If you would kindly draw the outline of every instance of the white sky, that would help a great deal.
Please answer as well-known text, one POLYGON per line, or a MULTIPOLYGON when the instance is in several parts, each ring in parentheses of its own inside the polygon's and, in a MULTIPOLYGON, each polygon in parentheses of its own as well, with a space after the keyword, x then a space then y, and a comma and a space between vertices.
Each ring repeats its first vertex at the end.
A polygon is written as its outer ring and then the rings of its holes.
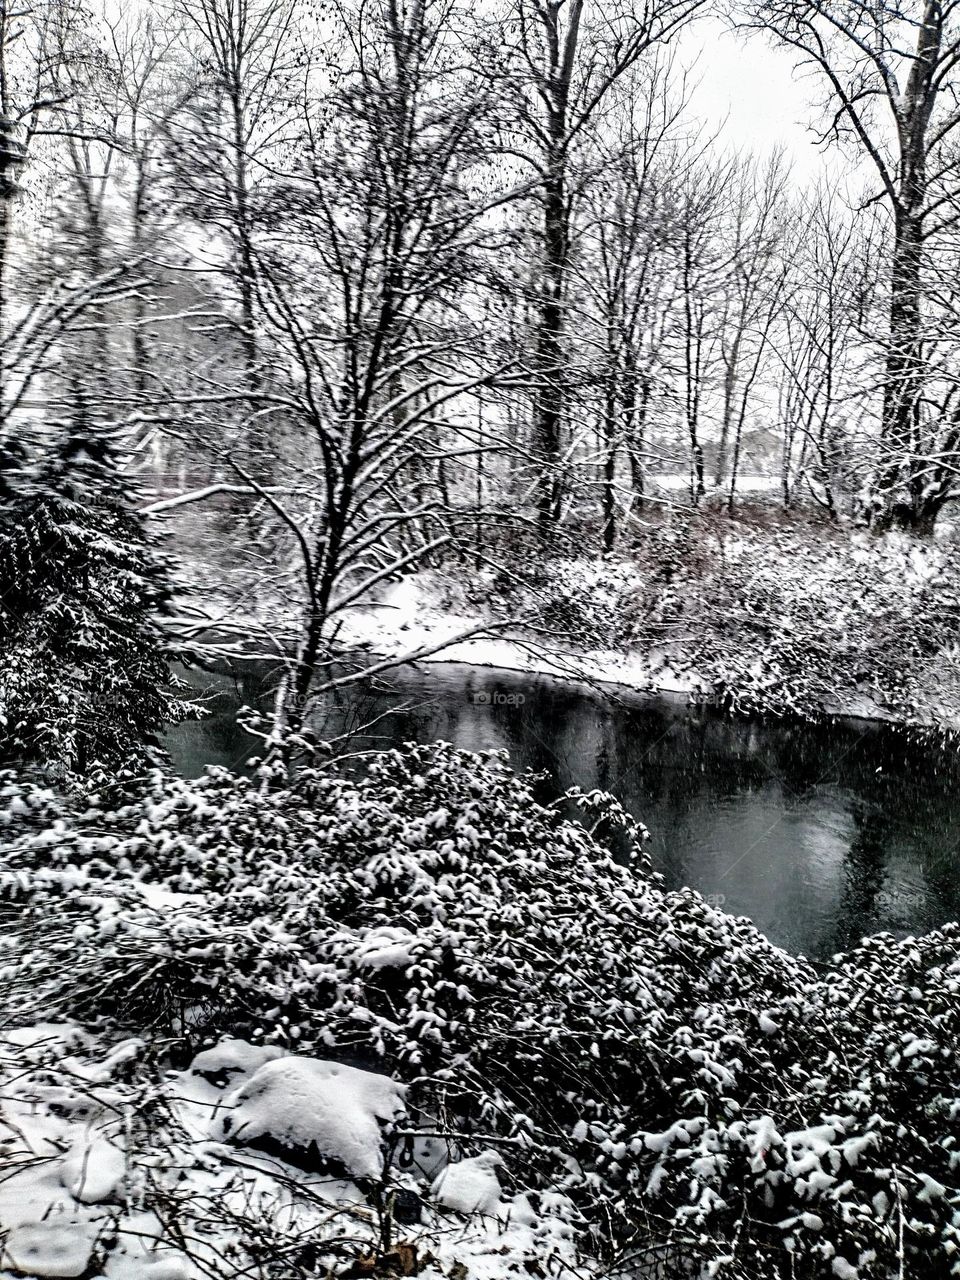
POLYGON ((793 167, 794 179, 802 183, 837 165, 836 153, 817 147, 815 134, 810 127, 819 121, 818 94, 824 90, 808 71, 794 69, 795 55, 789 50, 774 47, 760 33, 737 34, 717 19, 703 19, 686 30, 677 43, 680 63, 693 67, 692 80, 699 83, 691 98, 691 111, 711 124, 725 123, 719 142, 734 148, 749 148, 762 155, 781 145, 793 167))

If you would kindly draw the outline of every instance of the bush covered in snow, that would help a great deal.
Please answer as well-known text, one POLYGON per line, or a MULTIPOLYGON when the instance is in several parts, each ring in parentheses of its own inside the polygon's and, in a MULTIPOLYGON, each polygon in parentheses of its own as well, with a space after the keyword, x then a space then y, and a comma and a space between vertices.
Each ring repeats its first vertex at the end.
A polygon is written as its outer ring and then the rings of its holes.
MULTIPOLYGON (((573 1205, 558 1195, 539 1197, 536 1207, 520 1192, 484 1205, 495 1213, 470 1220, 441 1196, 434 1198, 419 1172, 386 1167, 391 1143, 384 1113, 394 1114, 402 1087, 386 1076, 354 1071, 364 1084, 329 1095, 329 1079, 350 1075, 348 1067, 228 1040, 179 1071, 162 1070, 158 1049, 138 1040, 117 1044, 70 1024, 45 1024, 0 1034, 0 1276, 118 1280, 302 1280, 314 1277, 379 1277, 420 1274, 427 1280, 453 1280, 476 1273, 503 1277, 565 1273, 576 1261, 573 1205), (308 1128, 318 1150, 377 1173, 376 1194, 347 1168, 305 1167, 289 1129, 291 1120, 308 1128), (260 1088, 267 1066, 300 1084, 293 1092, 260 1088), (395 1208, 399 1196, 410 1206, 404 1222, 395 1208), (255 1097, 257 1125, 244 1127, 255 1097), (274 1137, 273 1151, 264 1150, 264 1134, 274 1137), (221 1131, 232 1120, 229 1140, 221 1131)), ((455 1184, 468 1182, 469 1160, 450 1162, 440 1144, 434 1155, 455 1184)))
POLYGON ((866 702, 906 720, 933 721, 960 717, 960 685, 948 687, 948 673, 958 674, 957 657, 960 640, 960 588, 949 551, 908 537, 834 536, 811 542, 784 532, 762 539, 732 540, 721 560, 698 585, 691 583, 687 608, 695 619, 700 611, 707 626, 689 645, 689 661, 704 673, 717 699, 736 710, 764 714, 794 713, 807 716, 866 702))
POLYGON ((636 582, 632 568, 611 561, 556 559, 528 556, 516 564, 512 563, 489 582, 460 585, 464 600, 474 607, 483 606, 490 599, 500 601, 502 605, 516 605, 518 613, 532 611, 540 628, 548 635, 571 639, 583 648, 604 649, 626 641, 623 616, 623 599, 636 582))
MULTIPOLYGON (((951 927, 918 942, 875 938, 822 974, 771 946, 749 922, 723 915, 690 890, 666 894, 643 860, 640 831, 609 797, 576 795, 544 807, 499 758, 477 757, 442 746, 386 752, 352 776, 320 769, 248 780, 217 771, 194 783, 155 777, 146 793, 112 813, 10 781, 3 790, 3 984, 9 1016, 40 1012, 172 1039, 186 1056, 209 1044, 196 1069, 232 1088, 237 1121, 257 1125, 284 1050, 392 1078, 402 1085, 408 1125, 447 1136, 468 1160, 483 1161, 491 1202, 499 1154, 514 1188, 559 1191, 576 1202, 601 1245, 629 1250, 640 1275, 842 1277, 949 1276, 960 1222, 954 1174, 960 1095, 960 931, 951 927), (238 1062, 214 1043, 225 1032, 254 1044, 238 1062), (610 855, 626 843, 636 853, 630 866, 610 855), (248 1085, 230 1077, 249 1068, 258 1073, 248 1085)), ((326 1088, 327 1068, 297 1068, 297 1087, 326 1088)))

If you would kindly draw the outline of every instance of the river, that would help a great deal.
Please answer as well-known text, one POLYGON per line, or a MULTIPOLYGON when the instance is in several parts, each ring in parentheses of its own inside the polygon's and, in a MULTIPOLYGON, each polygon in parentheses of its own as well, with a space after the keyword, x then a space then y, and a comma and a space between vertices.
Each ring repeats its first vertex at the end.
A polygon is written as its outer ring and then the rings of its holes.
MULTIPOLYGON (((515 767, 547 771, 540 790, 551 795, 573 784, 612 791, 650 830, 650 855, 670 888, 690 884, 726 911, 750 917, 776 944, 814 959, 824 959, 870 932, 919 933, 960 917, 960 754, 954 749, 923 741, 889 726, 849 722, 816 725, 736 720, 637 695, 606 696, 566 681, 442 662, 394 673, 387 688, 356 688, 335 698, 324 709, 321 732, 328 738, 376 721, 363 746, 443 739, 470 750, 506 748, 515 767)), ((242 703, 267 705, 273 677, 260 666, 239 674, 191 678, 210 690, 210 716, 170 730, 166 743, 180 772, 195 777, 207 763, 241 768, 256 744, 237 726, 236 713, 242 703)))

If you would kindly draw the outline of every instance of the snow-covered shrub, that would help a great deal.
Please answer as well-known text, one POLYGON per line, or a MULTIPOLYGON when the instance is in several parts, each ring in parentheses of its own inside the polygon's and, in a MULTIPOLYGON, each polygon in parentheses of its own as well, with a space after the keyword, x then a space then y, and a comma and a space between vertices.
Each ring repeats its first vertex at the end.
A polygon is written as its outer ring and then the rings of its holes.
MULTIPOLYGON (((194 1037, 219 1026, 226 1008, 234 1020, 246 1016, 260 1020, 264 1008, 286 999, 287 980, 297 972, 297 948, 276 929, 274 922, 238 921, 220 913, 217 904, 202 900, 192 903, 158 896, 146 901, 129 883, 95 879, 85 885, 68 871, 65 877, 38 875, 17 922, 18 965, 7 976, 11 997, 16 992, 20 1013, 41 1016, 50 1008, 85 1021, 156 1033, 187 1032, 194 1037), (51 890, 56 893, 57 917, 47 918, 51 890)), ((18 888, 10 881, 8 892, 15 897, 18 888)), ((0 903, 0 921, 7 915, 0 903)))
POLYGON ((662 665, 717 705, 742 714, 816 716, 833 711, 883 711, 917 724, 960 721, 960 585, 950 547, 898 534, 879 536, 836 526, 756 527, 702 512, 649 527, 628 557, 520 563, 504 573, 504 591, 484 594, 500 616, 535 614, 537 620, 583 650, 614 650, 648 659, 654 685, 662 665))
POLYGON ((897 942, 887 935, 876 936, 836 962, 823 978, 797 995, 770 1005, 758 1020, 773 1055, 788 1027, 804 1053, 787 1068, 778 1090, 757 1092, 718 1122, 689 1115, 646 1140, 659 1154, 647 1188, 649 1209, 668 1204, 673 1238, 738 1242, 729 1253, 730 1266, 749 1260, 763 1276, 861 1280, 918 1275, 938 1280, 957 1275, 960 1198, 957 1181, 960 1104, 960 928, 951 925, 922 939, 897 942))
MULTIPOLYGON (((576 1156, 564 1175, 589 1201, 595 1190, 630 1183, 616 1147, 626 1115, 661 1116, 674 1077, 711 1071, 736 1086, 723 1037, 750 1038, 753 1001, 787 993, 810 976, 748 925, 714 911, 694 894, 665 894, 643 866, 620 866, 564 805, 542 806, 504 764, 439 746, 383 753, 358 778, 316 771, 285 791, 218 772, 194 783, 156 778, 152 794, 117 814, 61 813, 58 830, 10 832, 0 882, 22 941, 7 974, 9 991, 29 983, 37 1001, 63 1015, 100 1016, 136 1027, 165 1015, 169 1032, 214 1027, 389 1069, 411 1084, 410 1103, 466 1131, 498 1132, 520 1144, 527 1167, 544 1175, 576 1156)), ((613 801, 579 797, 583 820, 600 834, 642 836, 613 801)), ((13 786, 6 794, 7 828, 34 803, 13 786)), ((744 1072, 757 1069, 744 1052, 744 1072)))
POLYGON ((578 644, 601 649, 613 648, 621 642, 621 596, 630 575, 618 566, 605 563, 560 560, 552 562, 542 576, 538 591, 538 614, 546 628, 578 644))
POLYGON ((938 681, 930 675, 942 666, 944 652, 960 638, 960 590, 943 551, 903 539, 827 536, 819 544, 780 534, 760 542, 745 540, 728 554, 723 573, 704 584, 699 613, 704 623, 688 648, 689 661, 704 673, 718 700, 736 710, 750 713, 815 715, 861 698, 907 719, 940 719, 951 711, 940 704, 938 681))
POLYGON ((956 1241, 960 930, 951 927, 918 942, 870 941, 822 974, 771 946, 750 923, 718 912, 692 891, 666 893, 639 856, 631 867, 614 861, 602 840, 642 835, 609 797, 575 797, 581 823, 562 805, 543 806, 498 757, 479 758, 442 745, 382 753, 356 776, 309 770, 287 785, 215 772, 196 782, 155 778, 146 794, 113 813, 10 782, 3 795, 3 989, 13 1004, 29 989, 40 1008, 134 1031, 146 1024, 195 1048, 223 1031, 268 1047, 258 1058, 270 1078, 277 1048, 390 1076, 405 1085, 408 1123, 446 1132, 467 1160, 501 1150, 515 1187, 560 1190, 574 1199, 601 1241, 633 1249, 637 1275, 704 1274, 789 1280, 950 1275, 956 1241))
MULTIPOLYGON (((253 1094, 265 1051, 239 1041, 226 1042, 216 1066, 230 1065, 229 1080, 211 1081, 212 1051, 181 1071, 165 1070, 143 1040, 118 1043, 70 1024, 46 1024, 0 1033, 0 1270, 4 1277, 104 1277, 111 1280, 315 1280, 319 1277, 424 1275, 429 1280, 490 1273, 505 1279, 539 1273, 593 1275, 588 1259, 578 1258, 574 1238, 575 1208, 560 1195, 537 1196, 535 1205, 521 1193, 483 1203, 492 1216, 465 1218, 465 1195, 483 1185, 470 1159, 449 1165, 453 1194, 431 1195, 430 1180, 394 1167, 381 1168, 394 1143, 381 1113, 392 1109, 401 1087, 381 1074, 329 1098, 337 1112, 317 1115, 315 1090, 299 1097, 278 1090, 269 1101, 261 1095, 257 1119, 278 1138, 274 1154, 266 1154, 254 1135, 238 1131, 244 1116, 235 1094, 253 1094), (347 1143, 346 1155, 363 1170, 357 1180, 303 1167, 286 1141, 291 1116, 328 1152, 347 1143), (386 1207, 403 1191, 416 1212, 390 1222, 386 1207), (368 1172, 377 1171, 380 1209, 364 1195, 368 1172), (217 1131, 226 1117, 234 1118, 233 1141, 219 1141, 217 1131)), ((321 1091, 334 1070, 349 1076, 349 1068, 274 1051, 273 1064, 298 1074, 301 1087, 317 1076, 321 1091)))
POLYGON ((623 594, 630 589, 634 576, 631 567, 614 562, 561 558, 541 559, 529 556, 503 571, 466 586, 459 582, 460 595, 467 604, 479 608, 492 602, 500 614, 534 615, 538 628, 557 639, 585 648, 610 649, 624 642, 623 617, 623 594))
POLYGON ((807 1115, 818 1104, 824 1121, 837 1130, 827 1157, 817 1163, 834 1180, 806 1199, 816 1200, 839 1253, 861 1268, 859 1274, 922 1274, 932 1279, 960 1274, 960 926, 953 923, 922 938, 898 941, 880 934, 839 959, 818 986, 818 1000, 837 1051, 811 1072, 807 1085, 807 1115))

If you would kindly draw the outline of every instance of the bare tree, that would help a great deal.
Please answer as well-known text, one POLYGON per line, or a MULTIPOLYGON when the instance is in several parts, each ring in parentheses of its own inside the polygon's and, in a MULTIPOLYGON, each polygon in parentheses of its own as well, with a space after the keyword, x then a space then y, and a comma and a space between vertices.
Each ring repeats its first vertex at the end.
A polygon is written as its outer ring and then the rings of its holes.
POLYGON ((584 0, 516 0, 511 74, 517 106, 513 121, 513 141, 506 146, 534 169, 539 191, 540 259, 537 287, 536 361, 539 377, 534 418, 534 446, 540 471, 537 502, 541 530, 547 534, 559 517, 562 493, 561 456, 566 404, 564 377, 566 297, 570 265, 572 208, 581 184, 580 156, 588 127, 608 109, 621 80, 649 50, 666 41, 694 16, 703 0, 647 0, 639 6, 604 5, 591 9, 584 0))
POLYGON ((722 234, 729 196, 730 176, 734 163, 729 159, 705 159, 687 171, 676 193, 677 209, 674 217, 676 269, 679 283, 679 313, 672 337, 677 353, 683 421, 689 447, 690 493, 694 505, 705 495, 706 464, 703 435, 710 397, 714 396, 721 359, 720 345, 727 273, 731 256, 722 234))
MULTIPOLYGON (((18 173, 32 155, 37 138, 63 131, 48 120, 52 111, 64 101, 65 91, 62 81, 65 61, 70 61, 84 24, 80 9, 67 0, 42 0, 41 4, 0 5, 0 345, 4 340, 8 311, 11 261, 14 244, 14 208, 18 192, 18 173)), ((0 384, 0 403, 5 392, 0 384)))
POLYGON ((750 394, 756 383, 782 293, 785 276, 780 251, 785 215, 784 189, 789 177, 781 152, 775 152, 761 166, 753 156, 740 161, 730 173, 731 202, 728 217, 729 260, 725 276, 720 345, 720 356, 723 372, 723 405, 714 479, 718 487, 726 481, 731 444, 734 456, 730 484, 730 503, 736 483, 740 445, 750 394))
POLYGON ((215 231, 226 252, 218 271, 228 282, 236 300, 237 313, 232 327, 241 351, 241 375, 248 390, 256 390, 261 376, 257 331, 254 243, 272 188, 274 169, 284 146, 291 142, 299 75, 296 62, 303 56, 302 35, 295 23, 295 7, 289 0, 201 0, 180 5, 179 12, 192 90, 184 108, 172 121, 168 159, 174 166, 178 205, 186 216, 215 231))
POLYGON ((311 696, 328 681, 339 629, 348 611, 386 582, 422 564, 457 535, 451 516, 450 467, 472 463, 481 444, 473 429, 472 394, 507 377, 512 357, 490 347, 481 305, 487 268, 505 231, 496 213, 514 194, 490 184, 489 156, 494 84, 475 70, 492 52, 487 31, 453 0, 419 0, 406 7, 384 0, 355 9, 344 0, 334 11, 325 64, 304 67, 297 153, 278 173, 272 199, 251 240, 250 256, 265 359, 272 375, 252 391, 209 380, 206 398, 213 405, 235 398, 248 405, 248 421, 283 422, 299 443, 274 493, 233 458, 234 471, 258 494, 286 530, 297 555, 297 597, 302 616, 298 652, 278 705, 278 723, 292 734, 300 732, 311 696))
POLYGON ((621 109, 596 137, 596 176, 587 184, 578 220, 577 249, 572 265, 578 299, 570 305, 581 332, 580 345, 587 345, 596 365, 599 385, 600 484, 603 549, 610 552, 616 542, 618 494, 627 493, 623 506, 643 505, 648 413, 654 393, 667 381, 665 343, 677 292, 676 273, 672 270, 671 249, 676 237, 670 192, 676 188, 679 173, 691 162, 691 148, 676 137, 686 105, 685 85, 673 86, 672 63, 654 64, 647 75, 633 75, 621 109), (630 483, 624 486, 617 475, 621 452, 626 454, 630 483))
MULTIPOLYGON (((120 154, 118 182, 124 199, 127 217, 126 233, 130 256, 142 261, 148 253, 158 259, 171 239, 171 210, 178 208, 170 196, 169 174, 164 166, 164 148, 174 123, 195 96, 189 65, 184 69, 176 55, 182 28, 175 22, 167 23, 162 16, 149 11, 138 16, 107 20, 107 54, 112 66, 117 100, 115 135, 120 154)), ((147 407, 150 384, 149 315, 157 298, 157 265, 153 270, 154 286, 150 296, 139 290, 132 299, 129 321, 132 368, 131 382, 136 410, 142 415, 147 407)))
POLYGON ((875 485, 875 503, 884 522, 897 519, 928 528, 941 504, 929 485, 921 436, 930 433, 922 418, 930 371, 925 352, 924 308, 930 286, 925 274, 938 237, 958 219, 958 158, 953 144, 960 121, 956 100, 960 45, 957 3, 932 0, 882 7, 864 0, 842 0, 838 5, 820 0, 761 0, 747 24, 767 30, 819 73, 828 91, 828 115, 824 135, 850 144, 873 165, 880 182, 879 198, 887 203, 893 220, 888 283, 888 330, 883 387, 882 426, 883 453, 875 485))
POLYGON ((869 455, 870 401, 859 392, 861 385, 876 385, 879 380, 869 331, 880 318, 876 313, 876 265, 881 256, 874 238, 879 232, 876 218, 858 212, 837 187, 821 184, 798 200, 794 220, 783 249, 791 272, 775 352, 782 371, 778 380, 779 414, 782 429, 781 488, 784 504, 790 506, 799 492, 806 492, 833 517, 840 513, 844 492, 863 484, 869 455))

